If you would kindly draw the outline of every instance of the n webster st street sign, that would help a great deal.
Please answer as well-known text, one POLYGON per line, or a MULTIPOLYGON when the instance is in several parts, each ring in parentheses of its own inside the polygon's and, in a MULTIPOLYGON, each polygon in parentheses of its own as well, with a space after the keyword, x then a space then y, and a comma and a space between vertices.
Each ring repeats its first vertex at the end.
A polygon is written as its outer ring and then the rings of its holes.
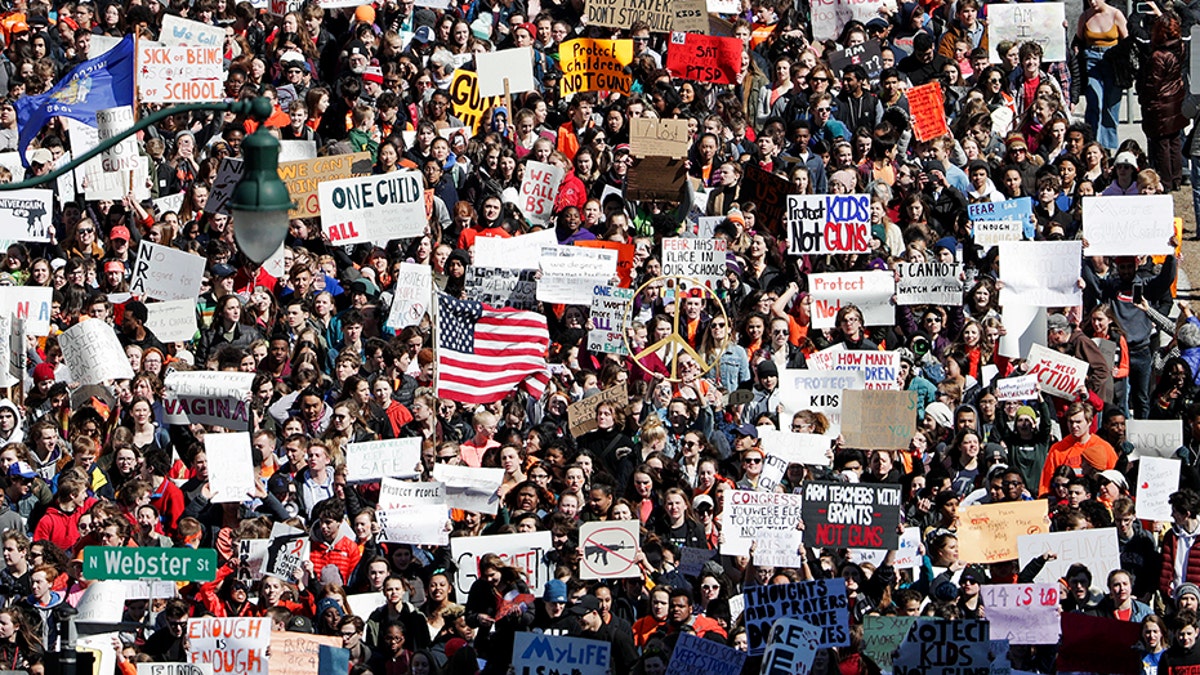
POLYGON ((215 549, 165 548, 145 547, 135 548, 113 547, 86 547, 84 551, 84 577, 89 580, 159 580, 203 582, 215 580, 217 566, 215 549))

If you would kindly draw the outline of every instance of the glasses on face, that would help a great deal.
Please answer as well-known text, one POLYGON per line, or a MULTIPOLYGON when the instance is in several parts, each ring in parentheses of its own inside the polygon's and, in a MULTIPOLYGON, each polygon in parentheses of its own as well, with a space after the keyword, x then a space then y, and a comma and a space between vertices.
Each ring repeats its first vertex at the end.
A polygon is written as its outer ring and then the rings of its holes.
POLYGON ((712 584, 714 585, 702 585, 701 588, 703 590, 718 590, 720 589, 719 585, 718 585, 712 584))
POLYGON ((924 323, 941 323, 942 320, 938 317, 926 317, 928 318, 924 319, 924 323))
POLYGON ((357 635, 357 632, 341 632, 340 634, 343 639, 351 639, 357 635))
POLYGON ((78 231, 79 234, 94 234, 95 230, 92 228, 80 228, 78 231))
POLYGON ((821 77, 809 77, 808 80, 813 83, 822 82, 830 82, 829 78, 821 77))
POLYGON ((773 335, 788 335, 788 330, 784 329, 776 329, 771 331, 772 336, 773 335))
POLYGON ((820 107, 816 109, 816 112, 820 114, 827 114, 831 112, 831 108, 825 107, 820 107))
POLYGON ((748 464, 759 464, 763 462, 762 458, 758 457, 748 457, 742 459, 743 463, 748 464))

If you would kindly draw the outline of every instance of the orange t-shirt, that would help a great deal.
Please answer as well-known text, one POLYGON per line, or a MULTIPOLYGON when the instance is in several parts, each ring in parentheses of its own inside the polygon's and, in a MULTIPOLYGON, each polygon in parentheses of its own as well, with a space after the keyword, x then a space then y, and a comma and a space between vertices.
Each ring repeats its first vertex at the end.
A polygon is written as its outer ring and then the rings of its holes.
POLYGON ((1093 433, 1086 441, 1081 443, 1072 436, 1064 439, 1050 447, 1039 482, 1039 496, 1049 493, 1054 471, 1058 466, 1065 465, 1072 467, 1077 473, 1081 472, 1084 462, 1100 471, 1115 468, 1118 458, 1111 445, 1093 433))

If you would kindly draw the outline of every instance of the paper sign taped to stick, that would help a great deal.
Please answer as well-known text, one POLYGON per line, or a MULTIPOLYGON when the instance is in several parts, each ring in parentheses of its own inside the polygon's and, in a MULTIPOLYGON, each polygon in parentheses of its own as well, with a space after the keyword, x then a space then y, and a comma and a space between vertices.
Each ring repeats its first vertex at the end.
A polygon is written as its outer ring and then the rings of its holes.
POLYGON ((477 132, 485 112, 495 106, 503 105, 503 97, 482 97, 479 92, 478 76, 474 71, 458 68, 452 76, 449 91, 453 113, 457 117, 468 127, 477 132))
POLYGON ((1181 460, 1147 456, 1143 456, 1138 462, 1138 470, 1135 494, 1136 498, 1136 518, 1145 520, 1169 522, 1172 517, 1169 496, 1180 489, 1181 460))
POLYGON ((62 350, 64 359, 74 381, 84 384, 101 384, 107 380, 124 379, 133 379, 134 373, 112 326, 101 320, 91 319, 79 322, 59 336, 59 343, 62 350))
POLYGON ((1174 249, 1169 242, 1174 233, 1174 203, 1171 195, 1131 195, 1120 198, 1113 196, 1085 196, 1082 201, 1083 238, 1089 243, 1082 253, 1090 256, 1174 255, 1174 249))
POLYGON ((896 486, 817 481, 805 481, 803 512, 805 526, 805 543, 815 548, 845 548, 894 549, 898 547, 900 510, 900 487, 896 486))
POLYGON ((1073 399, 1078 391, 1086 386, 1089 363, 1035 343, 1031 348, 1027 359, 1028 367, 1028 374, 1036 376, 1042 391, 1062 398, 1073 399))
POLYGON ((1018 538, 1023 535, 1049 532, 1048 502, 1043 500, 971 505, 962 509, 958 532, 960 559, 967 563, 987 564, 1017 559, 1019 555, 1018 548, 1018 538))
POLYGON ((518 47, 514 48, 475 54, 476 72, 479 79, 479 92, 481 96, 487 97, 504 96, 506 83, 510 94, 536 90, 537 86, 534 76, 532 47, 518 47))
POLYGON ((355 443, 347 444, 346 453, 347 482, 369 482, 389 478, 416 478, 420 473, 422 438, 400 438, 386 440, 355 443))

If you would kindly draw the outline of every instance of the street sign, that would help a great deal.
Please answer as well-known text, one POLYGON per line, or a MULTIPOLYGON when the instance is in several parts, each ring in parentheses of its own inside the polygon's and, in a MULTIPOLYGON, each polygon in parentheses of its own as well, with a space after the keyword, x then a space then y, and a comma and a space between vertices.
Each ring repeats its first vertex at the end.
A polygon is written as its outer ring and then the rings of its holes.
POLYGON ((86 547, 84 551, 84 577, 89 580, 160 580, 205 582, 216 580, 216 553, 215 549, 162 548, 86 547))

